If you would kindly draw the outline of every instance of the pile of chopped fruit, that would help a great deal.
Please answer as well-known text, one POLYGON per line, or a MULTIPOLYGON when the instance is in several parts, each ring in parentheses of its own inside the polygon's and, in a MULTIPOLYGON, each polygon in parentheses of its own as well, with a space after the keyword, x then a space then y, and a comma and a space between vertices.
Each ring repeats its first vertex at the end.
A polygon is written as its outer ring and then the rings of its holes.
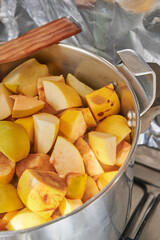
POLYGON ((112 84, 110 84, 97 90, 93 90, 70 73, 69 72, 65 80, 63 75, 57 76, 50 76, 47 65, 38 63, 36 59, 33 58, 20 65, 9 73, 0 84, 0 197, 0 230, 17 230, 32 227, 42 224, 69 213, 97 194, 101 190, 111 181, 125 161, 129 152, 131 147, 130 138, 131 129, 127 126, 127 121, 123 116, 119 115, 120 109, 120 100, 112 84))

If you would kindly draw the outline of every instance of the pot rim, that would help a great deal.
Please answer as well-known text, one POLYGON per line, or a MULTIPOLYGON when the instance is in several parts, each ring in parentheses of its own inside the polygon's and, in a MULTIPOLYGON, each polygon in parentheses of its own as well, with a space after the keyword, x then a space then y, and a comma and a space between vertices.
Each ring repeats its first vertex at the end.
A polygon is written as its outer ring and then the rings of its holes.
MULTIPOLYGON (((110 190, 116 183, 120 178, 127 168, 131 160, 134 155, 137 145, 138 138, 140 133, 140 109, 138 101, 135 92, 133 88, 129 82, 122 73, 120 73, 118 69, 112 64, 107 60, 89 51, 78 47, 63 43, 58 43, 57 45, 86 54, 99 61, 108 66, 120 76, 125 83, 129 90, 131 94, 135 104, 136 114, 136 129, 134 139, 132 144, 131 149, 124 164, 119 168, 118 172, 114 178, 98 193, 93 197, 84 203, 82 203, 84 204, 73 211, 56 219, 40 225, 34 227, 21 230, 5 231, 1 231, 0 233, 0 237, 6 236, 11 236, 24 233, 28 233, 38 229, 46 227, 49 225, 54 224, 54 223, 70 217, 71 216, 82 210, 92 203, 93 202, 100 198, 110 190)), ((44 50, 40 50, 38 53, 42 51, 44 50)))

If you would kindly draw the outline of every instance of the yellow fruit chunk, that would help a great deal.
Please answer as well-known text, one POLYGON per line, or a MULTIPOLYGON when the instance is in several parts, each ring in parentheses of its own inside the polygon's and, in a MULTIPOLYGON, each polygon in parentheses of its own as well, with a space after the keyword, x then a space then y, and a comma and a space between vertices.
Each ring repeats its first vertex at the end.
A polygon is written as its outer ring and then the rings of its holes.
POLYGON ((57 208, 53 213, 51 217, 52 219, 53 220, 58 218, 62 215, 61 214, 59 210, 59 208, 57 208))
POLYGON ((25 158, 22 160, 18 162, 17 161, 16 168, 16 174, 18 177, 19 178, 26 169, 40 170, 47 171, 54 171, 53 165, 49 163, 50 156, 46 154, 40 153, 36 153, 38 154, 30 154, 25 158))
POLYGON ((38 63, 36 59, 34 58, 32 58, 25 62, 20 65, 11 71, 3 80, 4 85, 11 91, 18 94, 21 93, 27 96, 33 96, 33 97, 37 95, 37 78, 40 77, 49 75, 48 68, 46 65, 38 63))
POLYGON ((11 94, 10 90, 9 92, 8 89, 2 84, 4 83, 0 83, 0 120, 2 120, 10 116, 12 112, 13 102, 13 100, 9 97, 11 94))
POLYGON ((16 120, 15 123, 17 123, 23 126, 27 132, 29 137, 30 142, 33 143, 33 139, 34 127, 33 117, 31 116, 29 117, 21 118, 16 120))
POLYGON ((47 220, 44 218, 34 213, 30 210, 27 208, 25 208, 21 210, 14 216, 13 216, 9 222, 6 227, 9 230, 20 230, 37 226, 43 224, 47 222, 52 219, 47 220))
POLYGON ((29 116, 37 112, 43 108, 45 103, 42 101, 36 99, 36 98, 20 95, 11 95, 10 97, 14 99, 15 99, 14 106, 13 104, 12 117, 15 118, 19 118, 29 116))
POLYGON ((86 182, 87 178, 87 174, 81 175, 83 174, 74 173, 70 173, 66 176, 65 180, 67 184, 67 192, 66 197, 70 199, 81 199, 83 196, 85 189, 86 182))
POLYGON ((12 161, 2 153, 0 151, 0 183, 10 183, 12 179, 15 172, 15 163, 12 161))
POLYGON ((92 177, 88 176, 87 177, 87 178, 85 190, 82 200, 84 202, 88 201, 88 200, 96 195, 99 191, 99 190, 95 181, 92 177))
POLYGON ((15 162, 19 161, 27 156, 30 150, 30 143, 28 135, 25 129, 20 125, 16 123, 8 121, 0 121, 0 151, 10 159, 15 162))
POLYGON ((130 144, 127 142, 123 140, 117 147, 116 161, 116 165, 121 166, 122 166, 125 161, 126 160, 131 148, 131 144, 130 144))
POLYGON ((78 173, 83 174, 85 173, 84 162, 83 164, 83 159, 78 150, 70 141, 65 138, 61 136, 58 136, 55 144, 54 149, 51 155, 50 161, 53 165, 58 174, 62 177, 64 177, 69 173, 78 173))
MULTIPOLYGON (((52 81, 55 82, 53 81, 57 82, 61 82, 65 83, 65 79, 64 79, 63 75, 58 75, 60 76, 51 76, 39 77, 38 80, 38 84, 42 83, 43 85, 43 81, 52 81)), ((43 86, 42 84, 41 86, 43 86)), ((37 86, 38 88, 38 85, 37 86)))
MULTIPOLYGON (((2 219, 5 224, 5 228, 10 221, 18 213, 18 211, 12 211, 12 212, 8 212, 4 215, 3 219, 2 219)), ((1 228, 1 226, 0 227, 1 228)), ((1 224, 0 224, 1 225, 1 224)))
POLYGON ((76 143, 75 145, 79 151, 83 158, 85 166, 86 172, 91 176, 99 175, 103 173, 104 172, 103 169, 98 161, 95 156, 95 155, 92 150, 88 144, 83 138, 79 138, 76 143))
POLYGON ((60 130, 66 138, 67 138, 72 142, 74 143, 79 137, 83 136, 86 131, 87 127, 87 126, 84 119, 83 115, 81 111, 73 110, 69 110, 65 112, 64 112, 60 118, 60 130))
POLYGON ((15 187, 10 184, 4 184, 0 183, 0 213, 3 213, 17 210, 23 208, 23 204, 20 199, 17 193, 17 191, 15 187))
POLYGON ((116 138, 117 146, 131 131, 132 130, 128 127, 126 118, 120 115, 113 115, 115 116, 110 116, 105 119, 101 122, 99 123, 96 129, 97 131, 106 133, 111 134, 117 137, 116 138))
POLYGON ((34 125, 34 151, 37 152, 41 153, 45 153, 49 152, 55 141, 59 130, 59 119, 55 116, 51 114, 47 113, 41 113, 33 115, 34 125))
POLYGON ((28 208, 34 212, 50 211, 51 216, 53 212, 50 210, 55 210, 59 205, 66 193, 66 185, 63 179, 60 178, 57 173, 46 171, 40 171, 36 170, 26 169, 21 176, 18 183, 17 190, 20 197, 22 201, 28 208))
POLYGON ((79 207, 83 204, 81 200, 79 199, 68 199, 64 197, 59 206, 60 213, 63 215, 67 214, 73 211, 79 207))
POLYGON ((99 121, 110 115, 114 115, 119 113, 120 109, 120 102, 116 92, 115 91, 112 84, 110 84, 106 86, 95 91, 91 93, 86 95, 86 99, 89 106, 96 120, 99 121))
POLYGON ((84 105, 88 105, 87 104, 85 97, 88 94, 94 91, 94 90, 89 87, 85 84, 80 81, 74 76, 70 73, 69 72, 66 79, 66 83, 70 86, 76 90, 76 91, 80 96, 84 105))
POLYGON ((80 97, 76 91, 71 87, 65 84, 66 83, 59 82, 47 81, 43 81, 44 89, 47 102, 57 111, 73 107, 77 107, 82 106, 82 103, 80 97))
POLYGON ((6 227, 7 223, 4 219, 0 219, 0 231, 6 231, 7 230, 6 227))
POLYGON ((82 112, 83 116, 88 128, 93 128, 97 126, 97 124, 89 108, 87 108, 89 107, 80 109, 82 112))
MULTIPOLYGON (((119 170, 119 166, 115 165, 111 166, 113 165, 107 165, 103 163, 100 162, 101 165, 104 171, 104 172, 108 172, 115 171, 119 170)), ((116 152, 116 154, 117 154, 117 153, 116 152)))
POLYGON ((118 172, 119 171, 110 171, 112 172, 107 172, 102 174, 97 180, 96 183, 97 181, 97 185, 99 189, 100 190, 101 190, 115 177, 118 172))
POLYGON ((116 162, 116 137, 110 134, 103 133, 95 131, 91 131, 93 132, 89 132, 88 136, 89 138, 89 143, 95 155, 99 161, 105 164, 110 165, 114 165, 116 162))

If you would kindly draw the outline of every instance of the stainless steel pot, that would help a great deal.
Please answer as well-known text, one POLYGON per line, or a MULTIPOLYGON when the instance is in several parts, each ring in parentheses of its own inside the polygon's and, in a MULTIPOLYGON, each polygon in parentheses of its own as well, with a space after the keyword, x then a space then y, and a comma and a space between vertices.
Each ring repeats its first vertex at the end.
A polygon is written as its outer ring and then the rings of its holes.
POLYGON ((1 79, 12 69, 19 64, 29 58, 34 57, 40 62, 48 65, 51 73, 57 75, 63 73, 65 77, 68 72, 73 74, 83 82, 96 89, 106 85, 111 82, 115 85, 116 89, 121 101, 121 113, 128 118, 130 126, 132 127, 132 147, 128 157, 116 176, 106 187, 95 196, 80 207, 71 213, 53 221, 34 228, 18 231, 10 231, 0 232, 0 240, 21 240, 25 239, 38 240, 72 240, 70 239, 79 240, 118 240, 122 233, 127 222, 130 210, 133 179, 134 156, 140 131, 140 116, 152 105, 155 95, 155 74, 145 62, 134 52, 130 50, 119 51, 118 53, 122 60, 118 66, 114 66, 107 61, 87 51, 69 45, 61 44, 53 45, 23 59, 13 62, 0 65, 1 79))

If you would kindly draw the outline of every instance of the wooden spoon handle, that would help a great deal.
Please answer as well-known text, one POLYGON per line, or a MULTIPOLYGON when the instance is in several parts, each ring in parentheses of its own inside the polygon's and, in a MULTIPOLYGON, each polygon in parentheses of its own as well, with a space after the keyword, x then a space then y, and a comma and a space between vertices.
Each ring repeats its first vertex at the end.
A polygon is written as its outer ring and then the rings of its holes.
POLYGON ((28 32, 22 36, 13 40, 7 42, 1 45, 0 46, 0 64, 3 63, 12 62, 30 55, 40 50, 53 44, 57 43, 78 33, 81 32, 81 28, 69 19, 65 17, 62 18, 58 19, 44 25, 40 27, 34 29, 28 32))

